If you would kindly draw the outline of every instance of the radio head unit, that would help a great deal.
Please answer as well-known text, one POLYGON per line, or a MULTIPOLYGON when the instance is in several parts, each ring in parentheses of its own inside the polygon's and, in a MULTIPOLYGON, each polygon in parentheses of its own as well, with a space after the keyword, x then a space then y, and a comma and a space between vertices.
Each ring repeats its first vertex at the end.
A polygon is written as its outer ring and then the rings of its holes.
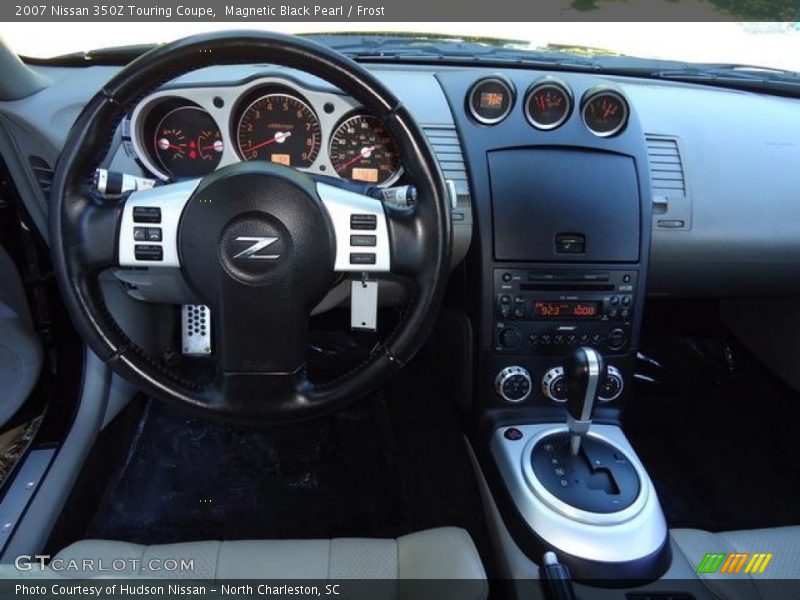
POLYGON ((502 353, 521 354, 555 354, 575 345, 591 345, 609 354, 624 352, 629 340, 635 302, 638 272, 634 270, 563 269, 559 270, 497 269, 494 274, 495 308, 495 350, 502 353))

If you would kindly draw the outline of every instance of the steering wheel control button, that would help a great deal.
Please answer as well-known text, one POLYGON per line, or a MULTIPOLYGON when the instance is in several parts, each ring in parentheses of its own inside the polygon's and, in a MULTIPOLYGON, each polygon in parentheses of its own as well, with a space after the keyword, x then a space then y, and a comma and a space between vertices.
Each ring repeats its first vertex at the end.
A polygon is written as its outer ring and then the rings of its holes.
POLYGON ((350 245, 357 247, 373 247, 377 245, 377 239, 375 235, 350 235, 350 245))
POLYGON ((376 255, 373 253, 350 253, 350 264, 357 265, 374 265, 376 262, 376 255))
POLYGON ((353 214, 350 218, 350 227, 354 230, 377 230, 377 216, 372 214, 353 214))
POLYGON ((527 370, 519 366, 509 366, 500 371, 495 379, 495 388, 498 394, 507 402, 516 403, 524 401, 530 394, 532 390, 532 380, 527 370))
POLYGON ((141 261, 163 261, 163 248, 157 245, 143 244, 137 244, 135 247, 135 259, 141 261))
POLYGON ((510 427, 505 430, 503 435, 507 440, 514 441, 518 441, 523 437, 523 433, 518 429, 514 427, 510 427))
POLYGON ((161 223, 162 216, 161 215, 161 207, 139 206, 133 207, 133 221, 136 223, 161 223))
POLYGON ((148 241, 148 229, 143 227, 134 227, 134 241, 148 241))

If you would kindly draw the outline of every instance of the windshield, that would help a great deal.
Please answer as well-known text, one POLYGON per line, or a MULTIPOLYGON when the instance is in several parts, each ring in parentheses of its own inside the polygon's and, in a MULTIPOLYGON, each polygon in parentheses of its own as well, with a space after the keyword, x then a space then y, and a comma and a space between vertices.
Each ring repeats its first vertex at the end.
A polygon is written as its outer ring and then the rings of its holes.
MULTIPOLYGON (((607 23, 585 22, 545 23, 309 23, 246 23, 249 28, 259 28, 288 33, 315 33, 362 32, 369 34, 398 33, 410 36, 450 36, 502 45, 505 39, 514 49, 553 50, 567 54, 590 55, 614 54, 635 57, 702 63, 744 64, 800 72, 800 23, 695 22, 691 23, 607 23)), ((167 42, 190 34, 228 29, 242 29, 242 23, 72 23, 68 25, 70 35, 64 35, 65 23, 0 23, 0 34, 19 55, 41 58, 117 46, 167 42)))

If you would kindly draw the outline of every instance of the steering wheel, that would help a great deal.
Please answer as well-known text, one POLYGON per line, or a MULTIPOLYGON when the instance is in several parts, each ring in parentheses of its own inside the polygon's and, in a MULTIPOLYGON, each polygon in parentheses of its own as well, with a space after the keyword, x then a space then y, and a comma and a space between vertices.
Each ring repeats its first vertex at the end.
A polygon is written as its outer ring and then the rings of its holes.
POLYGON ((451 227, 447 186, 430 146, 410 113, 384 84, 351 59, 310 40, 267 32, 231 32, 190 37, 149 51, 119 72, 86 105, 70 131, 54 175, 50 224, 53 265, 68 310, 83 340, 109 367, 152 397, 189 406, 219 417, 264 422, 297 421, 332 412, 372 391, 412 358, 430 334, 443 296, 449 268, 451 227), (201 179, 165 185, 133 193, 117 201, 100 198, 91 188, 92 173, 107 153, 118 124, 138 100, 167 81, 191 71, 213 65, 262 62, 302 70, 322 78, 349 95, 382 120, 395 139, 406 170, 417 188, 417 201, 410 208, 392 208, 334 179, 323 181, 289 167, 265 162, 243 162, 225 167, 201 179), (162 255, 156 268, 178 268, 193 291, 213 312, 215 324, 215 374, 212 382, 203 385, 174 373, 135 345, 116 323, 103 302, 98 283, 99 273, 107 268, 142 266, 135 256, 132 233, 135 221, 158 218, 163 232, 162 255), (355 369, 323 385, 308 380, 305 358, 310 312, 342 274, 382 274, 406 282, 411 299, 394 331, 355 369), (364 248, 351 247, 351 234, 374 234, 376 243, 371 264, 350 264, 364 248))

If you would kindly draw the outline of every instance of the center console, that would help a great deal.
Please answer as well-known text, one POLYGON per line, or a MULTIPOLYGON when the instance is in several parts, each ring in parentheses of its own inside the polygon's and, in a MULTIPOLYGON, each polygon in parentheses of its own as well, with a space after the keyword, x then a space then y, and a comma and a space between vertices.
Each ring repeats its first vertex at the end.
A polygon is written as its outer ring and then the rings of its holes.
POLYGON ((580 580, 658 579, 670 562, 667 527, 653 485, 622 430, 620 416, 630 398, 641 325, 650 244, 651 196, 646 142, 633 106, 613 81, 566 73, 562 78, 520 70, 497 73, 442 72, 439 77, 458 125, 471 182, 478 247, 473 249, 468 271, 477 303, 471 308, 478 346, 474 392, 475 427, 470 439, 506 525, 518 546, 538 565, 545 552, 553 552, 580 580))

